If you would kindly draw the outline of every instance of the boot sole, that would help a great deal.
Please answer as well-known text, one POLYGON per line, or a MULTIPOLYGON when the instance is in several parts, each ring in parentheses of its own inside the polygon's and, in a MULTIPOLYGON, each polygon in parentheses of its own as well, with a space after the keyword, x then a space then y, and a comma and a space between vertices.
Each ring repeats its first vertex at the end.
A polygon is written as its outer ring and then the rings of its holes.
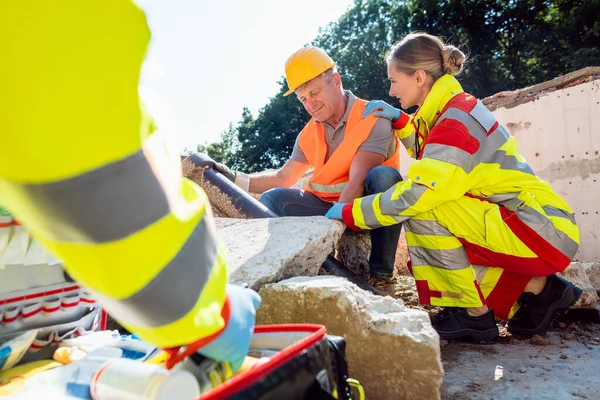
POLYGON ((462 329, 454 331, 448 332, 448 331, 440 333, 438 332, 441 340, 450 340, 470 342, 476 342, 482 344, 493 344, 499 342, 499 332, 497 328, 495 329, 490 329, 485 331, 481 331, 472 329, 462 329))
POLYGON ((568 285, 563 292, 560 300, 550 305, 540 325, 535 328, 528 329, 516 328, 511 329, 510 322, 507 329, 510 333, 529 338, 535 335, 544 335, 551 323, 559 316, 563 314, 574 304, 578 301, 581 296, 583 291, 578 287, 571 283, 569 287, 568 285))

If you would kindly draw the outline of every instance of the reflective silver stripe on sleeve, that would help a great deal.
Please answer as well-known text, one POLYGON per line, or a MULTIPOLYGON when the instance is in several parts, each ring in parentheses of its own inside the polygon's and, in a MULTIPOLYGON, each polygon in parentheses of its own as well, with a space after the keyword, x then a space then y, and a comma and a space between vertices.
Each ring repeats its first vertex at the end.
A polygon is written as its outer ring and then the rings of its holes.
POLYGON ((420 266, 429 266, 449 270, 461 270, 470 267, 470 263, 465 250, 462 246, 451 250, 435 250, 417 246, 410 246, 409 249, 411 262, 413 267, 420 266))
MULTIPOLYGON (((397 200, 391 200, 395 187, 389 189, 383 193, 380 199, 380 207, 382 214, 394 217, 398 216, 407 209, 415 205, 428 188, 426 186, 412 183, 411 187, 403 192, 397 200)), ((401 217, 402 221, 409 217, 401 217)))
POLYGON ((340 193, 343 191, 347 184, 347 182, 339 183, 338 184, 326 185, 313 182, 309 182, 310 188, 318 192, 325 193, 340 193))
POLYGON ((192 233, 177 255, 142 289, 130 297, 118 300, 97 294, 101 303, 106 306, 107 310, 117 318, 129 324, 140 327, 160 327, 174 322, 180 319, 190 312, 197 302, 218 257, 218 241, 214 224, 208 224, 203 218, 192 233))
POLYGON ((572 222, 574 224, 576 224, 575 215, 564 210, 556 208, 552 206, 546 205, 548 206, 542 206, 542 208, 547 215, 550 216, 556 217, 565 218, 572 222))
POLYGON ((497 121, 493 113, 488 110, 482 102, 478 100, 476 105, 470 112, 469 114, 478 121, 486 132, 486 133, 490 131, 497 121))
POLYGON ((423 156, 425 158, 433 159, 455 165, 463 169, 468 175, 473 169, 475 160, 474 156, 463 150, 456 147, 433 143, 426 146, 423 156))
POLYGON ((511 155, 507 155, 504 150, 497 150, 488 160, 478 160, 487 164, 495 164, 499 165, 502 170, 512 170, 522 172, 531 175, 536 175, 532 169, 526 162, 522 162, 518 160, 516 156, 511 155))
POLYGON ((422 220, 410 219, 406 221, 405 226, 406 231, 419 235, 432 236, 455 236, 435 220, 422 220))
POLYGON ((366 226, 371 227, 379 227, 381 224, 377 219, 374 212, 373 205, 376 195, 371 195, 363 198, 360 204, 361 210, 363 215, 363 219, 366 226))
POLYGON ((406 149, 414 149, 415 145, 416 142, 415 141, 417 136, 415 130, 412 134, 400 140, 402 142, 406 149))
POLYGON ((118 240, 128 236, 146 227, 167 215, 169 211, 169 205, 165 194, 144 154, 141 151, 133 155, 100 168, 75 177, 51 183, 22 185, 23 197, 34 205, 31 209, 40 225, 38 227, 48 239, 61 242, 90 243, 104 243, 118 240))
POLYGON ((483 128, 472 116, 465 112, 459 109, 455 108, 448 108, 440 117, 436 125, 439 125, 444 119, 449 118, 461 122, 467 129, 469 134, 470 134, 474 137, 481 143, 486 139, 487 133, 483 128))

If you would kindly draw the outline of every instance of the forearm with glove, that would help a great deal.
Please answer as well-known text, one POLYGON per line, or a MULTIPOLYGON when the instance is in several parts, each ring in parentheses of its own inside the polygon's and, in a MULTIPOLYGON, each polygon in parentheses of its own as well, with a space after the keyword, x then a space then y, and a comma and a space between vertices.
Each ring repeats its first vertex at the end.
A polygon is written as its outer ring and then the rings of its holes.
POLYGON ((76 1, 60 0, 49 2, 22 0, 0 3, 0 34, 11 39, 0 42, 0 52, 12 62, 0 64, 0 101, 4 126, 0 133, 0 189, 2 203, 53 253, 62 259, 69 274, 88 288, 115 319, 145 340, 169 351, 172 356, 170 363, 195 351, 238 368, 246 355, 260 298, 255 292, 228 284, 225 252, 217 237, 208 199, 197 185, 181 177, 179 154, 166 146, 164 132, 156 132, 154 122, 144 111, 138 96, 138 80, 150 35, 143 12, 131 0, 76 1))

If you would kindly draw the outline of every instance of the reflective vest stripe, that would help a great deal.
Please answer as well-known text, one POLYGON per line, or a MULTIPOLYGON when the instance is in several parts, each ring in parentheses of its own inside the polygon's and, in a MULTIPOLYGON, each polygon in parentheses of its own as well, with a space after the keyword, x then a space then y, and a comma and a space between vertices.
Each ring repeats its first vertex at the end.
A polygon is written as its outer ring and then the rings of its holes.
POLYGON ((144 153, 141 150, 133 155, 84 174, 60 181, 41 184, 21 184, 22 200, 30 203, 32 212, 39 224, 35 228, 48 239, 61 242, 84 243, 102 243, 116 241, 143 229, 167 215, 169 211, 169 205, 165 194, 144 153), (105 220, 111 220, 112 224, 104 224, 105 220))
POLYGON ((216 232, 213 225, 208 224, 202 219, 179 252, 163 269, 140 290, 127 298, 121 299, 113 299, 100 295, 102 302, 110 310, 115 312, 129 324, 141 327, 156 327, 170 324, 182 318, 192 310, 204 288, 209 278, 212 268, 218 257, 218 244, 216 232))
POLYGON ((474 107, 469 113, 482 127, 486 133, 490 132, 494 126, 498 122, 492 112, 488 110, 482 102, 478 100, 474 107))
POLYGON ((341 193, 347 185, 348 182, 345 182, 334 184, 329 185, 321 184, 311 181, 309 184, 311 189, 317 192, 323 193, 327 193, 332 194, 341 193))

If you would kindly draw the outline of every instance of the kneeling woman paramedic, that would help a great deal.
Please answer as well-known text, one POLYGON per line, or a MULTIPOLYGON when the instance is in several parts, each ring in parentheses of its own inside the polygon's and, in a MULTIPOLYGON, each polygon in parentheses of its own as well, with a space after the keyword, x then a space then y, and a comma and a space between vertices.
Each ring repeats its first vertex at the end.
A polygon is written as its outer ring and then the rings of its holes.
POLYGON ((544 333, 554 317, 574 303, 582 293, 580 289, 555 275, 566 268, 578 250, 579 232, 572 210, 553 190, 550 184, 540 179, 517 150, 517 143, 484 105, 473 96, 465 92, 453 76, 462 70, 465 56, 459 49, 443 43, 438 37, 421 33, 409 35, 393 47, 387 59, 391 96, 398 98, 402 107, 419 106, 415 114, 410 116, 382 101, 371 101, 364 113, 391 119, 397 134, 414 160, 409 169, 408 178, 385 192, 357 199, 347 204, 337 203, 326 216, 341 220, 352 229, 372 229, 404 222, 410 258, 409 266, 414 276, 421 304, 446 307, 432 318, 432 323, 442 339, 453 339, 492 342, 499 338, 495 318, 507 320, 509 332, 526 337, 544 333))

